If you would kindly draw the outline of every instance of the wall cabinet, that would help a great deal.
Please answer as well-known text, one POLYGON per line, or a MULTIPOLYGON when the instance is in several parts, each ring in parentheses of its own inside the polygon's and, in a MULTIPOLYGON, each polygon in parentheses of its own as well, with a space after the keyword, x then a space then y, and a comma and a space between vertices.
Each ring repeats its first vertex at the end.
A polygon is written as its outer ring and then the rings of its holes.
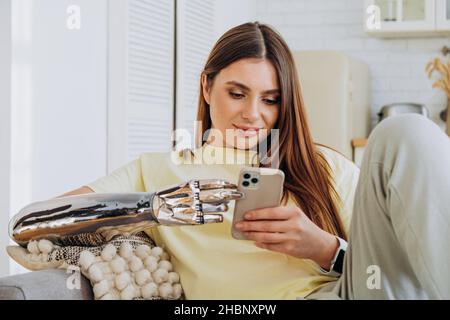
POLYGON ((366 0, 365 11, 365 30, 369 35, 381 37, 407 37, 450 35, 450 0, 366 0))
POLYGON ((439 0, 437 1, 436 2, 436 29, 439 31, 446 31, 450 30, 450 0, 439 0))

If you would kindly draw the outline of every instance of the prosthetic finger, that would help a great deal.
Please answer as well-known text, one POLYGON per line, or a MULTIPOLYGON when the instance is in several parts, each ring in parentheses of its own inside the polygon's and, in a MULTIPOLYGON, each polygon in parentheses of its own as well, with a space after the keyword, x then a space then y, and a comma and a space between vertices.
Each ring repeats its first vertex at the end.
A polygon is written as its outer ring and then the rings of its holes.
MULTIPOLYGON (((198 180, 198 187, 200 190, 221 189, 237 189, 237 185, 227 181, 228 180, 220 179, 200 179, 202 180, 198 180)), ((190 183, 194 184, 194 180, 190 183)))
POLYGON ((206 204, 202 204, 202 212, 205 213, 222 213, 228 211, 228 207, 227 203, 212 204, 204 203, 206 204))

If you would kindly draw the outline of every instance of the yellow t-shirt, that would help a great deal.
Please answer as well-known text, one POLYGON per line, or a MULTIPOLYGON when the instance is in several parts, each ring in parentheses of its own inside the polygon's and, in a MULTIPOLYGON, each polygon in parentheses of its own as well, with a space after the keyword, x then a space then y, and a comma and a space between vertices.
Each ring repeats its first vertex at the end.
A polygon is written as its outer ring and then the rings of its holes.
MULTIPOLYGON (((294 299, 305 296, 325 284, 337 279, 321 274, 317 264, 312 261, 258 248, 254 245, 254 241, 236 240, 231 237, 231 226, 234 203, 230 202, 229 210, 224 214, 224 223, 177 227, 160 226, 149 229, 147 233, 170 254, 175 271, 179 273, 181 283, 187 299, 294 299)), ((196 161, 186 160, 177 152, 142 154, 139 158, 116 170, 109 175, 87 185, 96 192, 102 193, 113 192, 151 192, 163 189, 169 186, 193 179, 203 179, 222 178, 237 184, 239 172, 244 165, 256 164, 258 158, 250 151, 204 145, 194 151, 196 161), (226 164, 213 164, 216 159, 223 159, 226 164)), ((359 174, 359 170, 352 162, 333 150, 320 147, 332 169, 336 188, 342 202, 340 214, 348 231, 353 206, 354 194, 359 174)), ((295 206, 290 199, 287 206, 295 206)))

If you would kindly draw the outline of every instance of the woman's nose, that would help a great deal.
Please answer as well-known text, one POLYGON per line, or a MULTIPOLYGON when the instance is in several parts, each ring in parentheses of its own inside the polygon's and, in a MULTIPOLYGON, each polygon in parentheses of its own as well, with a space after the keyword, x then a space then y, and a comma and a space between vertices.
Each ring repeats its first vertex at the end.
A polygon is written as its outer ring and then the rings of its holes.
POLYGON ((259 119, 260 117, 260 112, 258 102, 257 100, 253 101, 250 101, 245 105, 243 110, 242 113, 242 117, 250 122, 253 122, 259 119))

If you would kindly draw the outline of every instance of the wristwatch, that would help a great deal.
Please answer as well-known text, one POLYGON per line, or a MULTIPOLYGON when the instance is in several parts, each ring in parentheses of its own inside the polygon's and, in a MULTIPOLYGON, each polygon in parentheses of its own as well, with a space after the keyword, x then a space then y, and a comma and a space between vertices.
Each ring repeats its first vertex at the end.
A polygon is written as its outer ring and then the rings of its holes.
POLYGON ((325 275, 334 276, 339 276, 342 274, 343 270, 344 259, 348 244, 345 240, 340 238, 341 237, 335 237, 337 238, 339 242, 339 246, 331 262, 331 266, 329 271, 321 267, 320 268, 321 272, 325 275))

